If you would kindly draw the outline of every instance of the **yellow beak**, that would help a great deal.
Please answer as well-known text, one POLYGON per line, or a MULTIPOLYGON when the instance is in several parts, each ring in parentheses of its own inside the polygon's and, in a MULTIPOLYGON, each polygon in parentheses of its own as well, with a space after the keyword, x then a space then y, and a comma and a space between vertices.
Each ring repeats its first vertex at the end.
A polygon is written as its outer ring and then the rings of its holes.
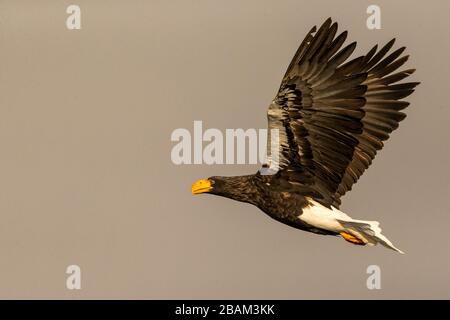
POLYGON ((193 195, 208 192, 212 190, 212 185, 210 180, 206 179, 204 180, 200 180, 196 182, 192 185, 192 193, 193 195))

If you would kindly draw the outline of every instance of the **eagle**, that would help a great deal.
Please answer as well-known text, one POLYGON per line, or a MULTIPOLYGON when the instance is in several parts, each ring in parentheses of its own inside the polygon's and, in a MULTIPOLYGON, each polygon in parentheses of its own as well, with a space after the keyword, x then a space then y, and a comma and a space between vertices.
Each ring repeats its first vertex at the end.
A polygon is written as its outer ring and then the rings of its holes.
POLYGON ((379 49, 377 44, 364 55, 349 60, 358 43, 354 42, 344 46, 348 31, 337 34, 338 24, 329 17, 318 29, 314 25, 301 43, 286 71, 277 94, 270 104, 267 113, 269 132, 276 128, 277 142, 268 134, 268 153, 266 163, 255 174, 229 177, 215 176, 195 182, 192 186, 193 195, 206 193, 229 198, 254 205, 275 220, 298 229, 322 235, 338 236, 355 245, 381 245, 401 253, 381 232, 379 222, 354 219, 340 210, 341 197, 347 193, 370 165, 383 144, 406 116, 402 111, 410 104, 402 99, 412 94, 419 82, 400 82, 413 73, 415 69, 398 70, 408 59, 409 55, 403 55, 405 47, 392 50, 395 38, 379 49))

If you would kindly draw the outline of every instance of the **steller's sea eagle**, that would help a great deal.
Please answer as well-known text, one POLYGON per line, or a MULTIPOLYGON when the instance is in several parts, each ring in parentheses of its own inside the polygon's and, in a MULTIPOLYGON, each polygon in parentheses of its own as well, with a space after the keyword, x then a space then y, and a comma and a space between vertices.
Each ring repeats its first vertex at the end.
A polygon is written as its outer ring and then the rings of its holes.
MULTIPOLYGON (((397 83, 412 74, 416 69, 397 71, 407 60, 409 56, 402 56, 405 46, 390 53, 395 40, 391 40, 379 50, 376 44, 367 54, 346 62, 356 47, 355 41, 342 48, 347 36, 347 30, 336 36, 338 25, 329 17, 317 31, 314 26, 300 45, 287 70, 277 94, 267 111, 269 129, 279 129, 279 156, 276 164, 279 169, 271 174, 263 174, 261 170, 252 175, 228 177, 215 176, 195 182, 192 186, 192 194, 209 193, 252 204, 276 220, 293 227, 318 234, 340 236, 347 241, 359 245, 374 245, 378 243, 401 253, 381 232, 378 222, 353 219, 339 209, 341 198, 353 185, 370 165, 377 152, 406 115, 400 111, 410 104, 401 100, 412 93, 418 82, 397 83)), ((274 157, 269 154, 266 167, 273 165, 274 157)), ((271 137, 268 138, 268 150, 270 150, 271 137)))

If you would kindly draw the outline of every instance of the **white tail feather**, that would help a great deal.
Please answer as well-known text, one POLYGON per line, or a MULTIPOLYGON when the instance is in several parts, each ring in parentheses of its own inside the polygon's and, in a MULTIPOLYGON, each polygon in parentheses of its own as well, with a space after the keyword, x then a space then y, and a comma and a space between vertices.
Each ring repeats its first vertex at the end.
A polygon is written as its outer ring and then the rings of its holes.
POLYGON ((342 220, 338 220, 349 233, 360 239, 369 245, 375 245, 378 243, 388 248, 403 254, 405 253, 393 245, 391 241, 380 232, 382 231, 379 226, 379 222, 375 221, 371 221, 357 220, 351 219, 346 221, 342 220))
POLYGON ((343 212, 333 207, 330 209, 317 202, 310 198, 308 198, 309 206, 305 207, 302 213, 299 217, 301 220, 313 226, 338 233, 343 232, 348 232, 368 245, 375 245, 379 243, 388 248, 404 254, 401 250, 395 247, 390 240, 381 233, 381 229, 378 221, 373 221, 357 220, 352 218, 343 212))

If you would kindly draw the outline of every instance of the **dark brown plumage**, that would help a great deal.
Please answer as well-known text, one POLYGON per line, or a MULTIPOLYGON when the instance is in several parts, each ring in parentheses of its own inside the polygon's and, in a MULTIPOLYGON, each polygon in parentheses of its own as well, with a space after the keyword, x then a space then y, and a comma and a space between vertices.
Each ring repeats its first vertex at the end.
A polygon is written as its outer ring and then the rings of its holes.
MULTIPOLYGON (((319 228, 299 219, 303 209, 310 204, 307 199, 312 199, 327 208, 339 208, 342 196, 351 189, 353 185, 370 165, 377 152, 405 117, 403 111, 409 103, 401 100, 412 93, 419 82, 399 82, 413 73, 414 69, 396 71, 408 60, 408 56, 402 56, 405 46, 390 52, 394 44, 394 38, 380 49, 376 45, 365 55, 347 61, 357 45, 355 41, 343 47, 347 34, 347 30, 336 36, 338 26, 328 18, 316 32, 316 26, 310 30, 295 54, 287 70, 277 94, 268 108, 268 128, 279 130, 280 146, 278 163, 279 171, 273 175, 263 175, 259 172, 253 175, 240 177, 210 177, 211 188, 206 192, 253 204, 277 220, 300 229, 323 234, 337 234, 337 232, 319 228)), ((268 166, 274 165, 275 157, 270 155, 270 136, 268 142, 268 166)))

